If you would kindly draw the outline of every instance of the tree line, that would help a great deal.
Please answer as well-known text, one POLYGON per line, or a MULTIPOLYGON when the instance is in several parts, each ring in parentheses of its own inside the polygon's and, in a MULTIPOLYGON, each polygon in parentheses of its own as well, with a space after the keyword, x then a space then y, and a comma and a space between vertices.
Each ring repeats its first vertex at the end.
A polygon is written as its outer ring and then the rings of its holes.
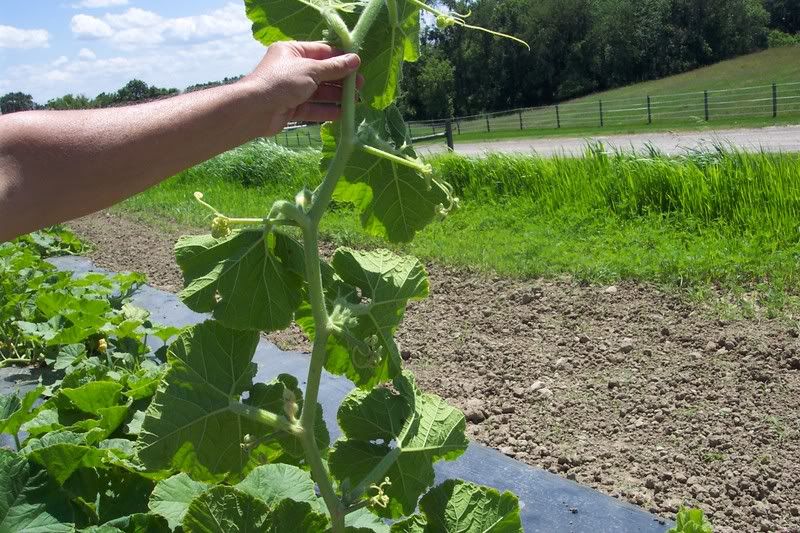
POLYGON ((457 27, 440 30, 433 25, 422 32, 421 45, 426 48, 421 61, 405 65, 402 85, 404 114, 409 118, 441 118, 450 114, 463 115, 548 104, 616 87, 671 75, 765 48, 769 43, 790 44, 800 28, 800 0, 442 0, 448 8, 461 13, 470 12, 469 23, 518 36, 530 44, 530 52, 512 42, 457 27))
MULTIPOLYGON (((408 119, 439 118, 548 104, 619 86, 667 76, 775 45, 800 44, 800 0, 441 0, 446 7, 461 13, 471 12, 468 22, 520 37, 531 45, 530 52, 513 42, 457 27, 440 30, 431 24, 425 25, 420 37, 424 51, 419 62, 404 64, 400 105, 408 119)), ((5 113, 30 109, 75 109, 118 105, 174 95, 180 91, 149 86, 141 80, 133 80, 116 93, 102 93, 93 99, 71 93, 38 106, 28 94, 16 92, 0 97, 0 112, 5 113)), ((232 82, 239 78, 226 78, 220 81, 191 86, 185 92, 232 82)))
MULTIPOLYGON (((0 113, 4 114, 37 109, 67 110, 110 107, 154 100, 175 95, 182 92, 175 88, 161 88, 148 84, 141 80, 133 79, 117 91, 109 93, 103 92, 93 98, 80 94, 69 94, 49 100, 46 104, 41 105, 36 103, 30 94, 19 92, 13 92, 0 96, 0 113)), ((188 86, 183 92, 190 92, 216 86, 233 83, 242 77, 238 76, 221 80, 188 86)))

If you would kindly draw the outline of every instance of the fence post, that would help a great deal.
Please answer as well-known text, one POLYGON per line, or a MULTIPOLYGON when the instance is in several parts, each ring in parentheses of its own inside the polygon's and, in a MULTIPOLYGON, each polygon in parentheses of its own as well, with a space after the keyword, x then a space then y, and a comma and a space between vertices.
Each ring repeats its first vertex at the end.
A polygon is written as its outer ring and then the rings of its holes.
POLYGON ((560 114, 559 105, 556 105, 555 107, 557 124, 557 128, 560 129, 561 127, 561 123, 560 114))
POLYGON ((431 126, 432 130, 432 134, 435 134, 436 132, 435 124, 434 122, 431 126))
POLYGON ((453 137, 452 122, 450 118, 447 118, 445 124, 445 134, 447 145, 450 151, 454 151, 454 144, 453 137))
POLYGON ((300 146, 300 139, 299 132, 298 130, 294 130, 296 131, 296 136, 298 147, 300 146))
POLYGON ((777 84, 773 82, 772 87, 772 104, 773 118, 777 118, 778 109, 777 104, 777 84))
POLYGON ((599 104, 600 124, 600 128, 604 127, 604 122, 603 105, 602 100, 599 100, 599 104))
POLYGON ((285 139, 285 144, 287 148, 289 145, 288 135, 288 131, 284 131, 285 139))
POLYGON ((705 117, 705 121, 708 122, 710 117, 709 114, 709 94, 708 90, 704 90, 704 105, 705 117))
POLYGON ((460 120, 456 119, 456 126, 458 135, 461 135, 460 120))
POLYGON ((652 123, 651 102, 651 98, 649 94, 647 97, 647 107, 648 125, 651 125, 652 123))
POLYGON ((486 113, 485 117, 487 132, 491 132, 489 120, 489 115, 487 114, 486 113))
POLYGON ((518 111, 519 121, 520 130, 522 130, 524 129, 523 124, 522 112, 520 111, 518 111))

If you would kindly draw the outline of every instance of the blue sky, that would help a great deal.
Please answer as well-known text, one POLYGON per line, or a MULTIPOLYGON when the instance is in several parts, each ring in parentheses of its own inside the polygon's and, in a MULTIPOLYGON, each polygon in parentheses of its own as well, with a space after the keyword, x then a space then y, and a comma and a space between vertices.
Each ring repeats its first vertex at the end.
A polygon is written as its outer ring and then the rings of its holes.
POLYGON ((13 91, 29 92, 39 104, 66 93, 83 94, 92 97, 103 91, 115 91, 131 79, 138 78, 159 86, 183 88, 189 85, 247 73, 257 64, 266 49, 252 38, 242 0, 173 0, 168 2, 147 0, 4 0, 0 13, 0 94, 13 91))

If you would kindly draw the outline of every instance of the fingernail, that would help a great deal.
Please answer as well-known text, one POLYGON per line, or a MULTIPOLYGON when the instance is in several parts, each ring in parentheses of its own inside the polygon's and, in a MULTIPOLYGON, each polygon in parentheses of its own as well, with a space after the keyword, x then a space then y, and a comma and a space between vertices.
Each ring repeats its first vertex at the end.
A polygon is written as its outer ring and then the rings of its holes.
POLYGON ((360 64, 360 59, 358 55, 351 53, 349 53, 344 56, 345 60, 346 63, 349 67, 354 68, 358 67, 360 64))

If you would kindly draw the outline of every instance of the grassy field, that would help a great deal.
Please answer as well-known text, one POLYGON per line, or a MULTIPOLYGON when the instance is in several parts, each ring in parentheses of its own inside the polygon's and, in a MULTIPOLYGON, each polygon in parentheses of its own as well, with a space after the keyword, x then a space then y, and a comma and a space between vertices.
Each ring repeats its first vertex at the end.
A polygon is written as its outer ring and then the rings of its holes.
MULTIPOLYGON (((763 306, 779 310, 798 293, 798 261, 800 257, 800 162, 796 156, 763 154, 717 153, 680 158, 591 155, 586 158, 539 159, 525 156, 492 156, 481 160, 452 155, 435 157, 431 162, 439 173, 452 183, 462 200, 462 209, 420 233, 415 241, 398 250, 453 265, 523 277, 570 275, 589 282, 608 283, 626 279, 647 281, 704 292, 718 285, 736 295, 755 291, 763 306)), ((192 200, 194 190, 204 191, 207 200, 229 216, 263 217, 274 198, 291 198, 302 185, 314 186, 319 180, 316 152, 285 150, 263 142, 242 147, 183 173, 122 204, 118 209, 155 223, 166 219, 204 228, 209 222, 207 213, 192 200)), ((384 245, 361 231, 354 211, 340 204, 323 220, 323 235, 339 244, 366 246, 384 245)))
POLYGON ((725 90, 733 88, 759 86, 775 83, 783 84, 800 81, 800 47, 784 47, 757 52, 684 73, 657 80, 649 81, 598 93, 576 100, 574 102, 621 99, 640 99, 650 95, 701 92, 705 90, 725 90))
MULTIPOLYGON (((800 122, 800 47, 789 47, 763 51, 678 75, 598 93, 552 106, 514 111, 460 119, 454 125, 455 138, 463 142, 506 138, 564 136, 583 136, 613 133, 636 133, 654 131, 763 126, 800 122), (774 95, 772 83, 778 84, 774 95)), ((443 128, 441 124, 411 123, 413 136, 426 135, 443 128)))

